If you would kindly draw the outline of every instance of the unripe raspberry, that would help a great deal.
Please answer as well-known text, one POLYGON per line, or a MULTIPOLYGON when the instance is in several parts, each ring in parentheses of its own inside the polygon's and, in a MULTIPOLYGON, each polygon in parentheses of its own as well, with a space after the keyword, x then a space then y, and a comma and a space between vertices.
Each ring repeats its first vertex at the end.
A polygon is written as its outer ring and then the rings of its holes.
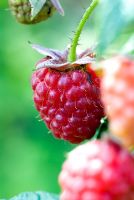
POLYGON ((124 149, 118 144, 111 140, 99 141, 95 140, 79 146, 69 153, 67 160, 64 162, 62 170, 59 177, 59 181, 62 191, 60 200, 134 200, 134 158, 124 149))
POLYGON ((122 141, 125 146, 130 147, 134 145, 134 60, 124 57, 118 56, 105 61, 103 64, 104 68, 104 76, 102 82, 102 98, 105 108, 106 113, 108 116, 110 123, 110 129, 112 133, 122 141))
POLYGON ((51 0, 46 0, 46 2, 38 14, 32 19, 31 14, 31 5, 29 1, 30 0, 9 0, 9 5, 11 9, 12 14, 16 17, 17 21, 24 24, 34 24, 40 22, 49 18, 53 13, 56 9, 52 3, 51 0))

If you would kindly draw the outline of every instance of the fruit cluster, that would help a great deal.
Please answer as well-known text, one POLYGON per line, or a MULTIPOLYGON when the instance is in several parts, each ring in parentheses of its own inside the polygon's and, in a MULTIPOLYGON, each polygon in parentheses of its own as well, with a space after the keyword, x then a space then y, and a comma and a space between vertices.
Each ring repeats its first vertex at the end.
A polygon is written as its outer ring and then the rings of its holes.
MULTIPOLYGON (((123 56, 117 56, 102 62, 97 63, 102 66, 102 70, 95 70, 94 66, 96 63, 95 55, 91 48, 80 53, 76 54, 76 48, 81 31, 86 20, 99 1, 91 1, 90 7, 87 10, 78 28, 71 46, 71 50, 67 49, 63 51, 54 50, 45 48, 38 45, 32 45, 33 49, 46 56, 36 64, 36 69, 32 76, 32 81, 33 97, 36 109, 39 113, 42 120, 44 121, 48 128, 56 138, 65 140, 71 143, 80 143, 85 140, 92 138, 92 140, 75 148, 72 152, 69 153, 67 159, 64 164, 59 177, 59 181, 62 191, 60 200, 134 200, 134 157, 132 153, 127 150, 134 148, 134 59, 123 56), (109 128, 107 137, 103 137, 99 140, 96 140, 101 137, 101 118, 109 120, 109 128), (71 52, 74 59, 69 60, 71 52)), ((25 0, 9 0, 10 7, 13 14, 20 23, 27 24, 34 24, 46 19, 52 15, 56 9, 62 15, 64 12, 58 0, 47 0, 41 2, 42 8, 38 9, 35 1, 25 0), (34 17, 33 13, 34 9, 39 10, 34 17)))
POLYGON ((42 119, 54 135, 55 137, 66 140, 72 143, 79 143, 94 136, 96 129, 101 130, 99 127, 101 118, 104 117, 104 112, 108 118, 110 126, 109 130, 112 135, 103 138, 100 140, 93 140, 76 148, 69 154, 67 159, 63 165, 63 167, 59 177, 59 181, 62 191, 60 199, 63 200, 134 200, 134 177, 133 173, 134 167, 134 158, 132 154, 120 144, 122 144, 127 147, 134 145, 134 61, 128 57, 117 56, 113 58, 99 63, 102 67, 103 70, 102 77, 99 77, 93 67, 93 63, 95 63, 95 59, 90 49, 87 50, 77 55, 77 60, 71 63, 67 60, 68 56, 68 49, 63 52, 44 48, 37 45, 33 45, 33 48, 39 52, 46 55, 46 57, 39 61, 36 66, 36 70, 33 74, 32 79, 32 86, 34 94, 34 101, 36 108, 39 112, 42 119))
POLYGON ((121 145, 121 144, 128 148, 134 146, 134 61, 130 58, 119 56, 114 57, 101 63, 104 69, 103 76, 101 83, 101 92, 102 100, 104 104, 105 112, 108 117, 110 125, 110 130, 111 134, 110 138, 103 138, 100 140, 91 141, 76 148, 71 152, 69 154, 67 159, 63 165, 63 167, 59 177, 59 182, 62 189, 61 200, 134 200, 134 176, 133 172, 134 168, 134 158, 132 153, 128 152, 128 150, 121 145), (113 135, 115 139, 111 139, 113 135))
MULTIPOLYGON (((102 66, 101 70, 95 70, 96 61, 94 51, 87 49, 80 53, 76 53, 76 48, 78 41, 74 44, 80 34, 78 30, 70 48, 63 51, 54 50, 45 48, 38 45, 32 45, 33 49, 46 56, 38 62, 32 77, 32 86, 35 106, 39 113, 42 119, 53 134, 57 138, 66 140, 72 143, 79 143, 85 140, 93 137, 91 141, 76 147, 68 156, 64 164, 59 177, 59 182, 62 190, 60 200, 134 200, 134 156, 127 149, 134 147, 134 59, 123 56, 116 56, 110 59, 97 63, 102 66), (107 137, 102 137, 102 120, 107 118, 109 122, 108 132, 107 137), (96 139, 101 138, 101 140, 96 139)), ((98 1, 94 1, 86 14, 90 14, 90 9, 94 8, 98 1)), ((84 19, 83 18, 78 29, 81 30, 84 19)))

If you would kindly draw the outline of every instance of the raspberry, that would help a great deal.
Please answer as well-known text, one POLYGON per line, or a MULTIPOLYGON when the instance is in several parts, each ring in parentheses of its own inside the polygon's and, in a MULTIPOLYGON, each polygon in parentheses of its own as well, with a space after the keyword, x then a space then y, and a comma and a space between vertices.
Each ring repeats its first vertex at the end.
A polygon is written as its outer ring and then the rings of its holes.
POLYGON ((67 160, 64 162, 62 170, 59 177, 59 182, 61 186, 62 190, 61 196, 60 200, 134 200, 134 172, 133 174, 134 166, 134 159, 131 154, 127 152, 127 150, 123 148, 118 144, 110 139, 104 140, 95 140, 79 146, 69 153, 67 160))
POLYGON ((29 0, 9 0, 9 5, 11 9, 12 13, 16 18, 18 22, 25 24, 33 24, 38 23, 49 18, 57 8, 58 10, 59 12, 63 14, 63 11, 59 4, 59 2, 58 0, 53 0, 51 3, 51 0, 46 0, 46 2, 42 8, 36 16, 32 19, 31 16, 31 5, 29 0), (54 2, 56 2, 58 1, 58 6, 60 7, 56 8, 54 5, 56 3, 52 3, 54 2))
MULTIPOLYGON (((103 116, 103 108, 101 104, 100 97, 100 89, 99 91, 100 82, 99 78, 96 76, 95 72, 91 69, 89 64, 78 65, 75 67, 71 67, 71 64, 67 63, 65 68, 63 61, 65 57, 62 55, 61 63, 59 65, 61 70, 56 69, 55 65, 61 60, 56 61, 49 57, 41 60, 37 65, 37 67, 44 66, 34 72, 32 78, 32 86, 34 93, 34 102, 36 107, 39 112, 42 119, 46 123, 48 128, 51 130, 55 137, 63 139, 71 142, 72 143, 79 143, 84 140, 92 137, 100 123, 100 120, 103 116), (47 68, 46 69, 47 65, 52 66, 47 68), (64 65, 64 70, 62 69, 64 65), (54 66, 51 65, 54 63, 54 66)), ((58 54, 59 55, 63 54, 60 51, 58 54)))
POLYGON ((104 62, 104 77, 102 81, 102 99, 104 103, 106 112, 110 121, 110 128, 111 132, 121 140, 125 146, 130 147, 134 144, 134 60, 129 59, 129 58, 119 56, 110 59, 104 62))

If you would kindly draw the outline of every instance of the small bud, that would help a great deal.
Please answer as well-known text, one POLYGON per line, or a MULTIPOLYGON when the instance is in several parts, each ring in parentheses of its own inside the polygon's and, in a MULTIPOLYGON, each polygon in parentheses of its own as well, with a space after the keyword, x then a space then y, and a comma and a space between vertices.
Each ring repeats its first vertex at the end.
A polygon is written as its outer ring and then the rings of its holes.
POLYGON ((44 20, 46 20, 50 17, 51 17, 53 13, 56 9, 50 0, 47 0, 46 2, 38 14, 33 18, 32 19, 31 12, 31 5, 29 1, 30 0, 9 0, 9 5, 11 9, 12 14, 16 17, 17 21, 24 24, 33 24, 38 23, 44 20))

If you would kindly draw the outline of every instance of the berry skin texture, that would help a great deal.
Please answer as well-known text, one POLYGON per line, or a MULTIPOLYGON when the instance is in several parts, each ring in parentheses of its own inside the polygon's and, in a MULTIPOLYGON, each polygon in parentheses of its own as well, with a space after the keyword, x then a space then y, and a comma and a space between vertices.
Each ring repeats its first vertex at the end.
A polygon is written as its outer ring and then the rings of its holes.
POLYGON ((131 154, 127 152, 127 150, 121 147, 121 146, 110 139, 105 140, 95 140, 79 146, 69 153, 67 160, 64 162, 62 170, 59 176, 59 181, 62 191, 60 198, 60 200, 134 200, 134 159, 131 154))
POLYGON ((80 69, 60 71, 53 69, 42 68, 37 70, 33 73, 32 80, 32 86, 34 93, 34 102, 36 107, 39 112, 42 119, 46 124, 56 138, 60 138, 71 142, 72 143, 79 143, 86 139, 91 138, 95 134, 96 128, 100 125, 100 120, 103 116, 103 108, 100 99, 100 79, 96 75, 94 71, 90 67, 90 65, 84 65, 84 67, 80 69))
POLYGON ((9 0, 9 5, 11 9, 12 14, 16 17, 17 21, 23 24, 35 24, 47 19, 52 15, 55 10, 55 8, 52 4, 50 0, 47 0, 45 4, 42 8, 40 12, 38 13, 34 19, 31 19, 31 6, 29 0, 9 0))
POLYGON ((131 148, 134 144, 134 60, 124 57, 118 56, 103 62, 104 70, 104 76, 102 80, 102 86, 101 84, 102 94, 102 100, 104 104, 106 113, 108 116, 110 123, 110 129, 113 135, 119 138, 123 144, 127 147, 131 148))

